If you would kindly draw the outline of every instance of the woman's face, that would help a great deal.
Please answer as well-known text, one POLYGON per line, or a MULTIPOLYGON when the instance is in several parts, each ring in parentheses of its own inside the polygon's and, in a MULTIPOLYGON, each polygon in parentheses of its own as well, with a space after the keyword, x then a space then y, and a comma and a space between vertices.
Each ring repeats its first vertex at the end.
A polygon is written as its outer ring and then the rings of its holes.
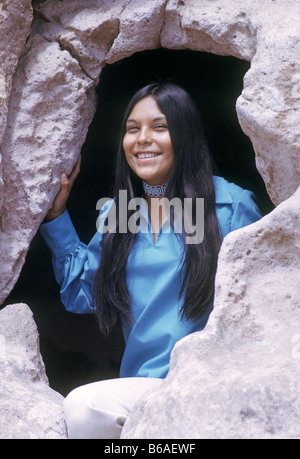
POLYGON ((135 105, 126 122, 126 133, 123 140, 123 146, 127 162, 133 171, 142 179, 151 185, 155 185, 161 184, 167 181, 170 175, 173 166, 174 158, 174 154, 168 127, 166 117, 161 111, 153 97, 149 96, 140 101, 135 105))

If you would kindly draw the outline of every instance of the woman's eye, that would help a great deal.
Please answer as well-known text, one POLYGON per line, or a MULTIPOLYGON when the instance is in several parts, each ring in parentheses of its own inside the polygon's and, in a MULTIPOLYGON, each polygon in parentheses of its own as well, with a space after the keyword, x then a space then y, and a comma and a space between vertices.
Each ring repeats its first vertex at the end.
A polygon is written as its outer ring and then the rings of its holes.
POLYGON ((126 132, 133 132, 138 130, 138 127, 136 126, 129 126, 128 128, 127 126, 126 132))
POLYGON ((163 130, 168 129, 168 126, 163 124, 157 124, 159 125, 155 125, 154 128, 154 129, 159 130, 163 130))

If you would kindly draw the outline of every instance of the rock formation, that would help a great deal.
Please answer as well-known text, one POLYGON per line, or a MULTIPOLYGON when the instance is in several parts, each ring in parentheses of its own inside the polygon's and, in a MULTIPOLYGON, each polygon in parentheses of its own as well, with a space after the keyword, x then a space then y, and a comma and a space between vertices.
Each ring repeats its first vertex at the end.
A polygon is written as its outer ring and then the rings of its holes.
POLYGON ((226 237, 220 253, 214 309, 208 324, 204 331, 187 336, 176 345, 171 356, 171 369, 161 387, 150 392, 136 405, 123 429, 122 438, 200 438, 253 439, 300 438, 300 389, 299 385, 300 363, 300 287, 299 283, 300 265, 300 189, 290 199, 282 203, 271 213, 258 222, 243 229, 231 233, 226 237))
POLYGON ((7 305, 0 313, 0 369, 1 373, 0 390, 0 439, 60 439, 67 438, 66 428, 63 415, 63 397, 49 387, 44 365, 40 353, 38 332, 29 307, 24 304, 7 305))
POLYGON ((298 134, 300 97, 299 29, 299 6, 292 0, 267 1, 262 9, 261 2, 248 0, 242 3, 235 0, 170 1, 156 0, 145 2, 138 0, 111 1, 89 0, 83 3, 78 0, 50 0, 34 2, 35 16, 29 32, 32 15, 31 3, 27 0, 3 3, 1 13, 9 30, 18 29, 18 39, 14 39, 14 48, 11 54, 12 37, 3 29, 1 76, 0 80, 3 105, 1 111, 1 140, 2 169, 0 173, 1 216, 0 245, 3 256, 0 278, 0 303, 6 298, 18 278, 31 240, 50 206, 59 186, 59 175, 64 170, 70 172, 81 150, 96 106, 95 91, 103 66, 145 49, 153 49, 161 46, 174 49, 186 48, 233 56, 251 61, 251 68, 245 77, 244 89, 237 103, 237 111, 242 128, 251 139, 256 153, 257 166, 265 182, 271 198, 276 205, 291 195, 299 185, 299 138, 298 134))
MULTIPOLYGON (((265 182, 269 194, 277 209, 257 224, 233 234, 226 239, 218 264, 216 306, 213 323, 205 334, 188 337, 176 347, 172 359, 172 369, 161 393, 164 401, 178 397, 178 386, 185 375, 179 370, 181 365, 191 377, 191 383, 183 385, 187 392, 179 394, 187 402, 200 386, 199 381, 205 382, 205 393, 199 388, 207 416, 211 413, 204 436, 215 431, 214 435, 234 437, 239 419, 242 437, 247 426, 254 436, 298 435, 294 428, 300 422, 288 404, 292 402, 298 407, 296 376, 297 359, 293 360, 286 347, 278 350, 281 360, 274 360, 274 368, 265 364, 265 373, 260 372, 255 380, 256 362, 267 363, 270 352, 271 330, 276 336, 276 346, 286 337, 296 336, 297 315, 300 299, 295 280, 299 274, 299 265, 296 261, 299 239, 296 211, 299 200, 299 175, 300 73, 299 4, 293 0, 229 0, 151 0, 146 2, 138 0, 63 0, 15 0, 2 0, 0 7, 1 58, 0 69, 0 248, 2 256, 0 271, 0 304, 5 300, 17 281, 30 243, 58 191, 60 172, 70 172, 78 157, 96 108, 95 90, 104 65, 115 62, 138 51, 163 47, 174 49, 189 49, 236 57, 252 63, 244 79, 244 87, 236 106, 241 127, 251 140, 255 151, 257 167, 265 182), (227 408, 235 394, 242 399, 235 404, 237 418, 231 422, 227 408), (222 420, 227 426, 221 427, 214 414, 219 404, 223 405, 222 420), (221 355, 207 347, 214 339, 221 355), (261 380, 273 377, 274 384, 268 386, 261 380), (284 378, 290 391, 284 395, 282 390, 284 378), (220 371, 218 388, 214 383, 216 371, 220 371), (286 419, 286 426, 279 426, 283 411, 286 419), (218 395, 215 400, 210 397, 214 388, 218 395), (190 372, 200 361, 198 371, 190 372), (239 343, 245 350, 245 354, 238 350, 239 343), (242 377, 248 367, 250 375, 242 377), (281 373, 284 367, 288 367, 288 373, 281 373)), ((126 430, 133 435, 144 431, 143 422, 135 431, 133 414, 126 430)), ((148 406, 152 416, 154 411, 150 395, 148 406)), ((139 413, 146 409, 142 403, 139 413)), ((161 417, 164 411, 160 403, 161 417)))

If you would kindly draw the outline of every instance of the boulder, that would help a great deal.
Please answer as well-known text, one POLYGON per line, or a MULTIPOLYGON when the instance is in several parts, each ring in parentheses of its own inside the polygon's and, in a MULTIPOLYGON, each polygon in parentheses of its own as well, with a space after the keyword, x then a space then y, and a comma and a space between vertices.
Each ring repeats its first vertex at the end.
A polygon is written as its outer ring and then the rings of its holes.
MULTIPOLYGON (((263 178, 272 201, 279 207, 255 225, 228 236, 221 251, 217 274, 216 305, 210 325, 204 333, 185 338, 174 349, 170 373, 159 394, 155 393, 135 410, 124 430, 124 435, 246 437, 299 436, 296 430, 299 423, 297 339, 299 293, 296 281, 299 270, 296 257, 299 250, 298 191, 300 173, 299 166, 300 78, 299 3, 292 0, 261 1, 257 0, 153 0, 146 2, 135 0, 85 0, 19 0, 15 1, 3 0, 0 6, 0 249, 2 256, 0 271, 0 305, 6 299, 18 279, 30 244, 58 192, 60 173, 72 170, 84 143, 97 103, 95 92, 103 66, 143 50, 156 48, 189 49, 236 57, 252 63, 244 79, 244 87, 236 105, 240 125, 251 140, 255 151, 257 167, 263 178), (151 426, 143 413, 153 420, 151 426), (291 343, 297 350, 291 352, 291 343), (199 408, 202 417, 199 425, 199 408)), ((14 404, 3 395, 4 411, 15 423, 10 435, 22 436, 25 430, 31 435, 36 404, 14 404)), ((1 391, 26 401, 34 382, 28 377, 22 397, 22 365, 17 366, 15 388, 12 393, 7 362, 1 391)), ((39 380, 34 392, 37 398, 47 386, 39 380)), ((47 414, 47 410, 40 410, 41 421, 47 414)), ((7 307, 0 313, 7 314, 13 310, 7 307)), ((4 436, 9 436, 3 425, 4 436)), ((18 360, 14 355, 14 367, 18 360)))
POLYGON ((26 304, 15 304, 7 306, 0 311, 0 369, 1 373, 0 392, 0 409, 1 413, 0 426, 0 439, 62 439, 67 438, 63 412, 63 396, 49 387, 44 365, 39 348, 39 338, 37 329, 32 313, 26 304))
POLYGON ((251 67, 244 79, 244 87, 236 106, 241 127, 251 140, 256 154, 257 167, 263 178, 272 201, 277 205, 294 193, 299 184, 299 140, 298 131, 300 112, 299 14, 300 10, 298 3, 291 0, 279 0, 262 4, 259 0, 248 0, 242 3, 237 0, 202 1, 152 0, 148 2, 124 0, 109 2, 102 0, 87 0, 83 3, 78 0, 37 0, 33 2, 35 14, 29 38, 26 42, 32 17, 31 2, 19 0, 17 9, 14 2, 3 2, 1 13, 6 19, 1 23, 0 32, 3 37, 3 72, 0 68, 0 95, 3 99, 1 148, 2 164, 0 172, 0 247, 3 258, 0 273, 0 304, 8 296, 18 279, 30 243, 51 204, 59 186, 59 177, 62 171, 70 172, 79 155, 96 108, 95 88, 99 81, 103 66, 129 56, 138 51, 163 47, 173 49, 189 49, 234 56, 251 62, 251 67), (12 41, 6 30, 18 29, 18 37, 11 52, 12 41), (5 83, 1 72, 8 75, 5 83))
POLYGON ((3 175, 5 182, 3 193, 3 205, 1 213, 0 246, 3 260, 0 270, 0 304, 7 297, 18 278, 30 243, 60 187, 60 176, 63 171, 70 173, 79 154, 95 109, 95 94, 88 91, 94 83, 82 71, 77 61, 66 51, 62 50, 57 42, 49 42, 40 35, 35 35, 28 40, 26 49, 21 57, 14 77, 6 130, 1 149, 3 161, 3 175))
POLYGON ((291 198, 281 204, 270 214, 259 221, 243 229, 235 231, 226 236, 220 253, 214 309, 207 326, 202 332, 191 334, 177 343, 172 353, 170 371, 160 387, 146 393, 133 409, 123 429, 122 438, 206 439, 287 439, 300 438, 300 290, 300 188, 291 198))
MULTIPOLYGON (((3 0, 0 5, 0 32, 1 36, 0 45, 0 146, 5 132, 9 102, 12 86, 13 77, 18 63, 18 60, 23 50, 27 38, 30 33, 30 28, 33 15, 33 12, 30 0, 17 0, 13 2, 8 0, 3 0)), ((3 175, 2 156, 0 151, 0 216, 3 205, 3 192, 4 184, 3 175)))
POLYGON ((166 5, 165 22, 161 35, 161 46, 172 49, 190 49, 214 53, 220 55, 231 55, 251 62, 251 67, 244 77, 244 88, 241 95, 238 99, 236 108, 241 127, 251 140, 255 151, 257 168, 264 179, 269 194, 274 204, 278 204, 293 194, 299 186, 300 178, 300 144, 297 127, 300 121, 300 43, 299 36, 300 4, 292 0, 281 0, 266 2, 248 0, 241 2, 237 0, 221 0, 217 1, 207 0, 186 0, 182 1, 170 0, 166 5))

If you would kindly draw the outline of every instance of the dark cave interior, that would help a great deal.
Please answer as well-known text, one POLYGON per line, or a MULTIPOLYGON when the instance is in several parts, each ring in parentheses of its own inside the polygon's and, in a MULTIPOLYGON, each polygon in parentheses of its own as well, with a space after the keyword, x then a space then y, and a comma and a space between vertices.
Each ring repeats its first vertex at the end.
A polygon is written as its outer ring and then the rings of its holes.
MULTIPOLYGON (((82 242, 88 243, 96 230, 95 222, 97 217, 96 202, 100 197, 109 196, 113 178, 115 157, 118 143, 118 132, 124 109, 133 93, 145 84, 166 78, 183 86, 195 99, 201 111, 209 145, 220 175, 255 193, 262 213, 266 214, 274 208, 268 196, 262 179, 255 166, 255 154, 250 140, 242 131, 236 115, 235 103, 242 90, 244 74, 249 70, 250 63, 231 57, 224 57, 187 50, 173 51, 164 48, 138 53, 114 64, 108 65, 102 70, 98 87, 98 109, 92 122, 82 150, 82 168, 69 199, 68 210, 82 242)), ((108 339, 100 336, 95 318, 89 315, 77 315, 65 311, 59 296, 59 288, 53 276, 50 253, 38 232, 31 243, 21 275, 13 290, 3 305, 22 302, 27 304, 33 312, 40 336, 41 351, 51 387, 64 395, 76 386, 102 379, 117 377, 124 344, 119 326, 108 339)))

